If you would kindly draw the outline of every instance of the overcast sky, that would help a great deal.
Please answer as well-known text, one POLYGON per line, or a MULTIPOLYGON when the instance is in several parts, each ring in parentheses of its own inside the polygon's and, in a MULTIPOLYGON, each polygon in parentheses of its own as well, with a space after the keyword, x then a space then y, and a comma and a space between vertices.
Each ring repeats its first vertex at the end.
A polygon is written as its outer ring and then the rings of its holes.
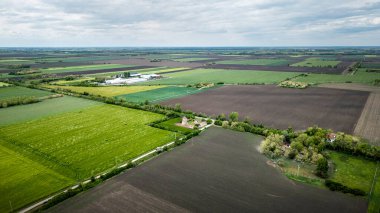
POLYGON ((109 0, 0 0, 0 46, 311 46, 380 45, 380 0, 231 0, 109 0))

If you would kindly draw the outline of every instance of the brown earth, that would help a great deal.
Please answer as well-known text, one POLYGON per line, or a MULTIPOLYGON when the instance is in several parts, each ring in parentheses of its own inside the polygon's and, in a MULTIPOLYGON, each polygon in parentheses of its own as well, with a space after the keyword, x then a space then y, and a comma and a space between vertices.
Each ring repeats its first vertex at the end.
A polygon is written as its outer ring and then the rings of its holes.
POLYGON ((114 60, 96 61, 96 63, 103 63, 122 64, 131 64, 141 66, 153 66, 160 67, 158 66, 177 67, 187 67, 192 68, 199 67, 203 66, 203 63, 189 62, 180 62, 168 60, 163 60, 160 62, 152 62, 148 59, 132 58, 130 59, 114 60))
POLYGON ((214 116, 222 113, 227 114, 234 111, 238 112, 241 119, 248 117, 254 124, 262 124, 269 127, 283 129, 290 127, 301 130, 314 125, 348 133, 353 133, 357 121, 366 102, 369 92, 336 89, 322 88, 293 89, 277 87, 273 85, 255 85, 253 86, 225 86, 220 88, 208 90, 204 92, 163 102, 160 104, 167 105, 174 105, 179 102, 183 109, 214 116))
POLYGON ((267 158, 258 152, 256 148, 263 138, 249 133, 241 133, 220 128, 213 127, 185 144, 159 156, 100 185, 63 202, 48 210, 48 212, 180 212, 188 211, 195 212, 258 212, 263 213, 286 212, 328 213, 343 212, 366 212, 367 204, 365 199, 302 184, 287 179, 277 168, 267 165, 267 158))
POLYGON ((378 93, 371 93, 368 99, 360 117, 354 131, 355 135, 359 135, 369 140, 369 142, 375 145, 379 145, 380 147, 380 92, 376 92, 378 93))
POLYGON ((375 92, 380 93, 380 87, 373 86, 361 84, 355 83, 330 83, 326 84, 319 84, 318 87, 327 88, 340 89, 349 90, 364 91, 371 92, 375 92))
POLYGON ((376 145, 380 145, 380 130, 379 132, 380 126, 380 87, 373 86, 360 84, 349 83, 337 83, 333 84, 322 84, 318 87, 330 88, 351 90, 362 91, 366 91, 371 92, 364 107, 360 117, 353 133, 369 140, 369 142, 376 145))

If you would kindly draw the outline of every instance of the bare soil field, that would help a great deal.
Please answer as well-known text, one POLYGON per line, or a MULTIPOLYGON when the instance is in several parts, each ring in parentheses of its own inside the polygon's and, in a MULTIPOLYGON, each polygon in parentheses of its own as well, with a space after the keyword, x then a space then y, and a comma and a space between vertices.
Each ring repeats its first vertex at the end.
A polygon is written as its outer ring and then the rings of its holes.
POLYGON ((351 196, 294 182, 288 179, 276 168, 267 164, 267 158, 257 151, 257 147, 263 138, 249 133, 241 133, 220 128, 213 127, 185 144, 146 163, 115 177, 101 185, 63 202, 48 210, 48 212, 183 212, 187 211, 196 212, 319 212, 327 213, 334 212, 366 212, 367 204, 364 198, 351 196))
POLYGON ((135 58, 131 59, 113 60, 100 61, 96 61, 96 63, 109 63, 114 64, 112 63, 119 64, 131 64, 141 66, 154 66, 158 67, 162 66, 171 67, 190 67, 188 68, 202 67, 203 65, 203 63, 190 62, 180 62, 168 60, 163 60, 159 62, 152 62, 148 59, 144 59, 135 58))
POLYGON ((368 139, 372 144, 376 145, 380 145, 380 92, 376 92, 378 93, 371 93, 364 108, 356 126, 354 133, 363 137, 364 138, 368 139))
POLYGON ((54 62, 42 63, 30 64, 31 68, 44 68, 61 67, 77 66, 81 66, 95 64, 91 61, 87 62, 54 62))
POLYGON ((357 121, 366 102, 369 92, 322 88, 317 88, 297 89, 283 88, 272 85, 255 85, 253 86, 226 86, 219 88, 210 90, 197 94, 162 102, 163 105, 174 105, 179 102, 184 110, 185 109, 213 116, 223 113, 228 114, 234 111, 238 112, 241 120, 247 117, 255 124, 262 124, 269 127, 283 129, 290 127, 300 130, 314 125, 348 133, 353 133, 357 121))
POLYGON ((350 90, 363 91, 380 93, 380 87, 373 86, 361 84, 355 83, 331 83, 327 84, 319 84, 318 87, 327 88, 339 89, 350 90))

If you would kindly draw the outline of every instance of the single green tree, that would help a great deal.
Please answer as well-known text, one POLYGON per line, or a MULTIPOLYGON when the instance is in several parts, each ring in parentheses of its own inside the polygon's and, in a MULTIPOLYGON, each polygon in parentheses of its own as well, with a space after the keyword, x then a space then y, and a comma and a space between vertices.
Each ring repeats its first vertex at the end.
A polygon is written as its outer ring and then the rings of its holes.
POLYGON ((236 122, 234 121, 238 121, 239 116, 238 112, 231 112, 229 116, 230 120, 231 121, 236 122))

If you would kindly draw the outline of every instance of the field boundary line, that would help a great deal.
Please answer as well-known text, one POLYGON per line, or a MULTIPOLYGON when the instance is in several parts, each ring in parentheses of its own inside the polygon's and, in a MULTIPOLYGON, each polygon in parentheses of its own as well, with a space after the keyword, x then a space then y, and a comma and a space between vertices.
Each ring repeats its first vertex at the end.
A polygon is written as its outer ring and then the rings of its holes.
POLYGON ((379 162, 377 162, 377 165, 374 176, 371 187, 369 195, 369 200, 371 199, 373 190, 374 190, 374 187, 376 183, 378 169, 379 167, 379 162))

